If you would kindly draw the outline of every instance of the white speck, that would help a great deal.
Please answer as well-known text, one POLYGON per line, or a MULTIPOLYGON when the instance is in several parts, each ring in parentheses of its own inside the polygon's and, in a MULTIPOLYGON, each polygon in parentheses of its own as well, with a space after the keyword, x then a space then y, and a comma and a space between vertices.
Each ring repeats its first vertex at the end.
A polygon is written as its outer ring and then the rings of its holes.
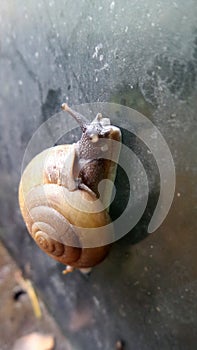
POLYGON ((94 19, 90 16, 88 16, 88 20, 91 21, 94 19))
POLYGON ((70 51, 68 54, 68 57, 72 56, 71 55, 70 51))
POLYGON ((4 279, 9 272, 10 272, 11 268, 12 267, 8 265, 7 267, 7 265, 2 267, 1 268, 1 282, 3 278, 4 279))
POLYGON ((131 89, 135 88, 134 87, 133 85, 129 84, 128 84, 131 89))
POLYGON ((155 27, 155 23, 153 21, 151 24, 152 27, 155 27))
POLYGON ((153 139, 157 139, 157 135, 158 136, 156 131, 152 133, 151 138, 153 139))
POLYGON ((99 43, 96 47, 95 45, 95 50, 92 56, 92 58, 97 58, 98 56, 99 49, 100 51, 103 47, 102 43, 99 43))
POLYGON ((159 313, 161 310, 159 306, 157 306, 156 309, 159 313))
POLYGON ((161 290, 161 287, 159 286, 157 286, 157 290, 161 290))
POLYGON ((153 249, 155 247, 152 245, 150 245, 150 248, 153 249))
POLYGON ((147 17, 150 18, 150 13, 147 13, 147 17))
POLYGON ((139 281, 137 281, 139 280, 135 281, 133 285, 136 286, 134 285, 139 285, 139 281))
POLYGON ((37 52, 36 51, 34 55, 37 59, 39 57, 39 53, 37 52))
POLYGON ((124 57, 122 61, 125 62, 126 61, 126 57, 125 59, 124 57))
POLYGON ((58 68, 62 68, 62 64, 57 65, 60 67, 58 68))
POLYGON ((110 10, 112 11, 114 9, 115 5, 115 1, 112 1, 110 5, 110 10))
POLYGON ((51 175, 48 171, 48 175, 47 173, 49 181, 51 182, 51 175))
POLYGON ((100 305, 100 303, 98 299, 94 296, 93 295, 93 300, 96 306, 99 307, 100 305))
POLYGON ((22 86, 23 85, 23 81, 21 80, 19 80, 18 83, 19 86, 22 86))
POLYGON ((179 196, 181 195, 178 191, 177 196, 177 197, 181 197, 179 196))
POLYGON ((146 272, 148 271, 148 267, 146 265, 144 268, 145 273, 146 272))
POLYGON ((175 2, 173 2, 173 6, 176 8, 178 8, 178 4, 175 2))
POLYGON ((99 6, 98 10, 100 11, 104 8, 102 6, 99 6))
POLYGON ((106 152, 108 149, 108 145, 105 145, 101 147, 102 152, 106 152))
POLYGON ((121 11, 124 12, 125 10, 125 8, 122 8, 121 11))
POLYGON ((102 61, 104 57, 105 56, 101 55, 99 57, 99 61, 102 61))
POLYGON ((147 154, 152 154, 152 153, 148 148, 147 150, 147 154))
POLYGON ((56 37, 59 38, 60 34, 58 33, 56 33, 56 37))
POLYGON ((128 31, 128 26, 126 26, 125 29, 125 33, 129 32, 128 31))
POLYGON ((98 77, 97 78, 96 76, 95 81, 98 82, 98 77))

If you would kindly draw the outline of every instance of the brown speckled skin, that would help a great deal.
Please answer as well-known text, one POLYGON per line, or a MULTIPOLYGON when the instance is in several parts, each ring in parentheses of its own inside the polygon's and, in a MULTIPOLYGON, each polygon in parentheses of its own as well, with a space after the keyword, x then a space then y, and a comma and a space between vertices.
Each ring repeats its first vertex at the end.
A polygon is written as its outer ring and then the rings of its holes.
POLYGON ((99 138, 98 142, 94 143, 90 140, 89 136, 84 132, 79 142, 78 141, 79 147, 79 159, 81 160, 83 159, 89 162, 83 166, 79 173, 79 177, 83 183, 88 187, 98 196, 98 185, 101 180, 109 177, 109 172, 110 168, 115 166, 115 163, 109 160, 111 154, 114 150, 110 149, 105 152, 101 151, 101 148, 106 145, 105 140, 107 139, 111 139, 116 141, 120 141, 121 137, 121 133, 116 130, 111 129, 111 131, 105 136, 99 134, 99 138), (104 153, 105 159, 102 158, 104 153))
POLYGON ((98 189, 98 185, 101 180, 107 177, 106 172, 107 174, 108 164, 110 162, 104 159, 97 159, 89 162, 88 163, 88 164, 83 167, 79 174, 79 178, 81 179, 82 183, 86 185, 88 187, 95 193, 97 197, 99 196, 98 189))

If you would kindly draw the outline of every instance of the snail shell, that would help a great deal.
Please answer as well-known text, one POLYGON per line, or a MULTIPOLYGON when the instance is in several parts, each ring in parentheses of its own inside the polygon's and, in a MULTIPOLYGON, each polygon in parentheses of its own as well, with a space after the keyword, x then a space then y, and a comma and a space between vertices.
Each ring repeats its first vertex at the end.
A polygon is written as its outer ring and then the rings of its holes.
MULTIPOLYGON (((50 148, 37 155, 27 166, 21 178, 19 189, 19 203, 22 215, 30 234, 40 248, 50 256, 63 264, 72 266, 76 268, 86 268, 93 267, 104 259, 108 253, 111 244, 106 244, 106 236, 110 242, 113 235, 112 227, 110 217, 107 210, 104 205, 102 200, 98 198, 98 183, 104 178, 114 180, 116 164, 107 159, 98 159, 99 139, 102 131, 102 139, 104 139, 103 129, 107 127, 101 124, 102 116, 99 115, 99 123, 100 127, 99 131, 95 132, 95 122, 87 127, 85 121, 81 122, 82 117, 64 105, 64 109, 74 116, 77 121, 80 121, 82 129, 82 136, 78 143, 70 145, 62 145, 50 148), (84 229, 97 229, 98 234, 96 238, 97 246, 94 245, 94 234, 85 236, 84 229), (87 248, 86 241, 91 237, 91 241, 87 248)), ((120 131, 117 127, 112 127, 107 129, 106 137, 110 137, 118 141, 120 140, 120 131)), ((104 196, 109 196, 111 190, 104 188, 104 196)))

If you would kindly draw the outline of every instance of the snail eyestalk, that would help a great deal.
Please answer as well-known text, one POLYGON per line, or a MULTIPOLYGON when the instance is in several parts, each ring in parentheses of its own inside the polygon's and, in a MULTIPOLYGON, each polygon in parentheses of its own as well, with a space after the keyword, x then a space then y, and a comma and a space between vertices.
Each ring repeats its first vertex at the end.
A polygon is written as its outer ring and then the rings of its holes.
POLYGON ((89 123, 87 119, 79 113, 71 109, 67 104, 68 103, 63 103, 61 107, 63 111, 65 111, 69 113, 73 118, 74 116, 74 118, 80 126, 83 132, 86 130, 86 124, 88 124, 89 123))

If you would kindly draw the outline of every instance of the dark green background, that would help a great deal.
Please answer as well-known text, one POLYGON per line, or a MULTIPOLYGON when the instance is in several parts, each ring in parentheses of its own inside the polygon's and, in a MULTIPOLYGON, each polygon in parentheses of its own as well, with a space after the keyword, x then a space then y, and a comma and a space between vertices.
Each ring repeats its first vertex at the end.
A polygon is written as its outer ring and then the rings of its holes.
MULTIPOLYGON (((10 1, 0 3, 0 155, 0 201, 1 205, 0 222, 1 239, 23 269, 28 262, 32 266, 29 276, 35 283, 40 294, 72 345, 72 349, 99 349, 112 350, 117 339, 123 339, 126 349, 144 350, 163 349, 195 349, 197 341, 196 326, 196 297, 197 287, 195 206, 196 194, 195 179, 196 171, 195 164, 197 96, 197 5, 195 0, 183 1, 132 0, 120 1, 27 1, 10 1), (70 105, 102 101, 121 103, 138 110, 153 121, 165 138, 171 150, 176 165, 176 193, 170 212, 162 226, 154 233, 146 237, 146 228, 157 200, 159 183, 158 170, 151 156, 146 156, 145 147, 139 140, 124 132, 124 140, 141 159, 147 171, 151 189, 148 206, 142 220, 132 232, 114 245, 108 258, 86 278, 78 272, 65 277, 61 275, 62 267, 40 251, 26 232, 18 207, 17 194, 23 156, 29 140, 40 124, 58 111, 63 101, 67 101, 70 105), (82 320, 78 326, 76 320, 82 320)), ((117 179, 119 195, 115 210, 125 201, 127 181, 122 181, 120 172, 117 179)))

